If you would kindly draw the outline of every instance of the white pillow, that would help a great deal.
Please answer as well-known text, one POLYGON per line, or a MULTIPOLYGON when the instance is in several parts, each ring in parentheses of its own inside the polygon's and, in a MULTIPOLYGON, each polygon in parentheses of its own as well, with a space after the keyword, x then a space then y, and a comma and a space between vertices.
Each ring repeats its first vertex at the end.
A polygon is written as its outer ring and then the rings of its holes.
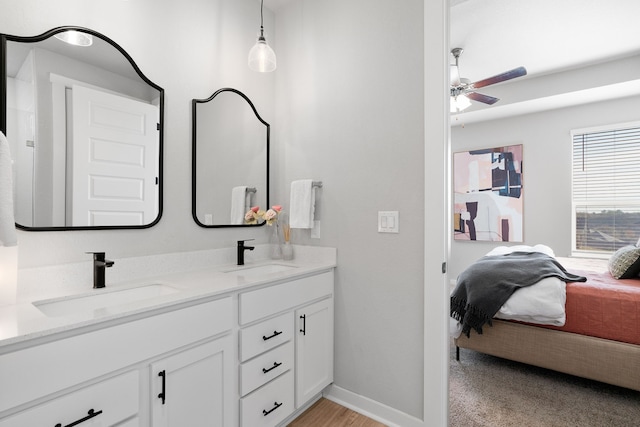
POLYGON ((554 252, 549 246, 538 244, 534 246, 521 245, 509 246, 499 246, 495 248, 486 254, 486 256, 492 256, 503 255, 515 252, 539 252, 555 258, 554 252))

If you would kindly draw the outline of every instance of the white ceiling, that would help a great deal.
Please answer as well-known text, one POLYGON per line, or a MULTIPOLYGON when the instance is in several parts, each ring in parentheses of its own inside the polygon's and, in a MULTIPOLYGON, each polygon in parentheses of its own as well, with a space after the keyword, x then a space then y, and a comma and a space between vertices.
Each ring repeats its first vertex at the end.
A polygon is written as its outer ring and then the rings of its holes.
MULTIPOLYGON (((640 0, 449 0, 451 6, 450 21, 450 46, 464 48, 460 64, 463 77, 476 81, 522 65, 527 68, 529 75, 535 75, 625 56, 640 52, 640 0)), ((277 12, 279 8, 296 0, 264 0, 265 7, 277 12)))
POLYGON ((640 14, 640 1, 634 0, 451 0, 450 33, 450 46, 465 48, 460 60, 461 75, 474 81, 479 80, 519 66, 525 66, 530 76, 631 55, 640 52, 640 26, 637 21, 640 14))
POLYGON ((450 46, 464 48, 459 64, 461 75, 474 82, 523 65, 529 71, 527 76, 494 86, 482 88, 478 92, 499 97, 501 101, 491 106, 475 102, 451 123, 458 124, 492 119, 632 95, 640 93, 640 69, 637 60, 623 70, 614 66, 620 58, 640 58, 640 25, 636 22, 640 12, 640 0, 451 0, 450 29, 450 46), (601 64, 602 73, 585 73, 577 69, 593 64, 601 64))
MULTIPOLYGON (((599 63, 615 64, 614 60, 632 57, 640 64, 640 0, 450 0, 450 48, 459 47, 465 49, 459 61, 461 76, 474 82, 523 65, 528 71, 527 76, 490 87, 482 88, 479 92, 499 97, 501 101, 491 107, 474 101, 470 108, 457 115, 457 123, 485 120, 618 97, 640 94, 640 65, 636 74, 617 77, 618 70, 614 64, 608 68, 609 80, 590 81, 589 75, 573 76, 578 68, 599 63), (532 87, 545 89, 538 95, 532 87), (566 70, 574 70, 571 76, 567 76, 566 70), (527 99, 520 93, 527 93, 527 99)), ((264 0, 265 7, 275 11, 277 19, 278 9, 297 0, 264 0)))

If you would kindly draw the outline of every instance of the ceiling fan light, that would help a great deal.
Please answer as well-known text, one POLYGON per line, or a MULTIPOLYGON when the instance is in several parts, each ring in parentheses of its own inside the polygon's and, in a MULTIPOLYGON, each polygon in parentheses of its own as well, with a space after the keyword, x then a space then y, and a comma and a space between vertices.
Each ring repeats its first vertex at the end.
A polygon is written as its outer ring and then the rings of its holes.
POLYGON ((460 78, 459 69, 457 65, 451 65, 450 68, 450 84, 453 86, 459 86, 461 82, 460 78))
POLYGON ((472 104, 468 97, 464 95, 459 95, 457 98, 457 106, 460 112, 471 106, 472 104))
POLYGON ((460 112, 471 106, 471 102, 468 97, 463 94, 450 98, 450 112, 453 113, 460 112))
POLYGON ((450 113, 456 113, 457 111, 457 109, 455 103, 455 99, 456 98, 452 97, 450 99, 450 113))

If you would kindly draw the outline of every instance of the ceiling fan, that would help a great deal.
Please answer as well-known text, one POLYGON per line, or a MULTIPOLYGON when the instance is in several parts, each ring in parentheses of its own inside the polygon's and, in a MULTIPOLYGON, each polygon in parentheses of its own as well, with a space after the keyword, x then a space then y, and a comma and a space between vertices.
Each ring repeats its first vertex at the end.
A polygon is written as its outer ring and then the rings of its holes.
POLYGON ((471 105, 469 99, 490 105, 496 103, 499 99, 491 96, 482 94, 475 91, 477 89, 509 80, 526 75, 528 71, 523 67, 519 67, 505 72, 473 83, 468 79, 460 77, 459 66, 459 58, 463 51, 463 48, 454 48, 451 52, 455 59, 455 64, 450 66, 450 82, 451 112, 453 113, 462 111, 471 105))

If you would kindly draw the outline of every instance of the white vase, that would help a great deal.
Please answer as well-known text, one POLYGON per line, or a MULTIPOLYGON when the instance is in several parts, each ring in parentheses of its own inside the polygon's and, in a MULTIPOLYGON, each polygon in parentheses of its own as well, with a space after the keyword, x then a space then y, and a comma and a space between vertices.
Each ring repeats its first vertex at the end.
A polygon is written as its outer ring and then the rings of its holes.
POLYGON ((291 260, 294 258, 294 254, 293 247, 289 241, 284 242, 284 243, 282 247, 282 258, 285 260, 291 260))
POLYGON ((269 240, 270 246, 270 259, 282 259, 282 240, 280 231, 279 226, 276 221, 271 227, 271 235, 269 240))

